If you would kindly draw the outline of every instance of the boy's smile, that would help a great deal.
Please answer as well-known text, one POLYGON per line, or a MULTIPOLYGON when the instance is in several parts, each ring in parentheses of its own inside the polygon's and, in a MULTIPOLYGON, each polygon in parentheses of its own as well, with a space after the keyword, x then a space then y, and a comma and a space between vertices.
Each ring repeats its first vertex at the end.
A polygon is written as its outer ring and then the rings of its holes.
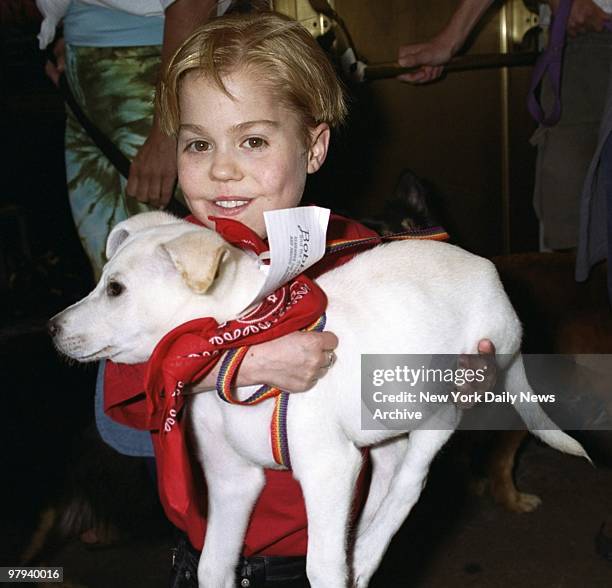
POLYGON ((329 127, 323 123, 310 131, 311 148, 304 145, 302 126, 298 115, 281 104, 267 87, 252 74, 240 70, 222 79, 231 97, 224 93, 210 78, 189 73, 182 82, 180 93, 180 126, 178 138, 178 171, 180 184, 190 208, 196 217, 207 226, 215 228, 208 216, 232 217, 252 228, 261 236, 265 236, 264 211, 297 206, 301 199, 307 174, 317 171, 325 158, 329 137, 329 127))

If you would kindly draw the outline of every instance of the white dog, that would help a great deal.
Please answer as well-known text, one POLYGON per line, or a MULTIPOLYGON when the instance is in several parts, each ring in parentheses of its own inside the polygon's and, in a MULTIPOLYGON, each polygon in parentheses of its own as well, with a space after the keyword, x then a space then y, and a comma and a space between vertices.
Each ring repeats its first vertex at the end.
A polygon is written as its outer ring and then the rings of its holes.
MULTIPOLYGON (((377 246, 317 280, 328 296, 327 327, 339 337, 336 364, 309 392, 292 395, 288 419, 288 435, 293 471, 302 488, 308 515, 307 575, 313 588, 346 586, 349 575, 346 550, 348 521, 354 485, 361 465, 361 447, 372 446, 373 481, 359 527, 353 560, 354 585, 364 588, 376 570, 392 538, 420 496, 431 461, 453 432, 449 430, 426 430, 427 425, 412 432, 361 430, 360 359, 363 353, 475 354, 475 344, 484 337, 493 341, 498 353, 513 358, 503 366, 506 391, 529 390, 520 353, 521 326, 491 263, 448 244, 429 241, 406 241, 377 246)), ((106 358, 125 363, 145 362, 162 336, 181 323, 208 315, 220 322, 237 317, 265 280, 254 258, 227 244, 218 234, 161 212, 141 214, 117 225, 109 237, 107 248, 108 261, 99 284, 89 296, 51 319, 55 343, 61 352, 81 362, 106 358)), ((208 488, 209 516, 205 546, 198 567, 200 587, 231 588, 249 516, 264 483, 263 468, 275 468, 268 435, 273 402, 247 407, 226 404, 213 393, 192 395, 189 413, 208 488)), ((556 428, 536 403, 519 411, 531 430, 548 444, 564 452, 585 456, 582 446, 556 428)), ((461 412, 453 405, 441 405, 440 415, 456 426, 461 412)))

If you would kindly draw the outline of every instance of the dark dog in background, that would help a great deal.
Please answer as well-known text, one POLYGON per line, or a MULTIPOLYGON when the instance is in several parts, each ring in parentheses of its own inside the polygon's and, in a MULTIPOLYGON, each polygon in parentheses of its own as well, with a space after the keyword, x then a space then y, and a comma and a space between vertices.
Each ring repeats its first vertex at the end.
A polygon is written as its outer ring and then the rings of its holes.
POLYGON ((421 229, 440 225, 442 219, 435 201, 435 193, 432 187, 425 181, 421 179, 411 170, 407 169, 402 172, 391 197, 385 200, 382 214, 378 217, 368 217, 360 219, 362 223, 382 235, 388 235, 401 232, 421 229))
MULTIPOLYGON (((587 283, 577 283, 574 278, 575 254, 571 252, 552 252, 548 253, 526 253, 500 256, 493 259, 506 290, 524 325, 524 341, 523 348, 526 353, 560 354, 574 356, 590 354, 612 354, 612 314, 607 297, 607 273, 605 263, 595 266, 587 283)), ((510 478, 514 464, 516 452, 528 433, 519 431, 507 435, 503 444, 496 448, 489 472, 492 492, 498 501, 507 506, 517 503, 517 498, 509 484, 498 482, 510 478)), ((601 406, 608 415, 612 414, 612 403, 609 399, 609 389, 603 390, 581 382, 581 369, 574 369, 564 374, 566 387, 574 390, 587 389, 592 396, 589 400, 595 405, 601 406)), ((577 435, 589 446, 589 451, 596 463, 609 464, 611 456, 612 437, 608 430, 577 435)))

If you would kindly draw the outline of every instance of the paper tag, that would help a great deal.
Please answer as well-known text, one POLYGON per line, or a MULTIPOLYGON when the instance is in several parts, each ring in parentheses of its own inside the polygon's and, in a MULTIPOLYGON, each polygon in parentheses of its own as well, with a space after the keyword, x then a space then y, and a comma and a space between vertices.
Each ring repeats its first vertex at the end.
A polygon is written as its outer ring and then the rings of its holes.
POLYGON ((329 209, 313 206, 268 211, 264 213, 269 249, 261 258, 270 258, 270 266, 262 265, 261 270, 266 273, 266 279, 260 290, 246 307, 250 306, 276 290, 310 267, 324 256, 326 245, 326 236, 330 213, 329 209))

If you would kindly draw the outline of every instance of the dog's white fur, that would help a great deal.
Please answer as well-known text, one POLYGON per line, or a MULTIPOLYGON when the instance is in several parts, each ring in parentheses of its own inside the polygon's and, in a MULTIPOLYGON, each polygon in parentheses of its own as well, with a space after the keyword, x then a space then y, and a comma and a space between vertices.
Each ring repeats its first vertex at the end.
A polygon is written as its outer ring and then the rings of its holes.
MULTIPOLYGON (((360 447, 372 446, 373 480, 359 526, 353 559, 353 576, 356 587, 366 587, 394 535, 420 495, 431 462, 453 431, 417 429, 407 435, 399 431, 361 430, 360 359, 363 353, 474 354, 478 340, 490 338, 500 355, 513 358, 504 368, 507 391, 529 390, 520 354, 521 326, 491 263, 451 245, 429 241, 406 241, 382 245, 364 253, 317 280, 328 296, 327 328, 338 335, 337 363, 309 392, 292 395, 288 417, 288 435, 294 476, 301 484, 309 517, 307 571, 312 588, 345 586, 349 575, 346 550, 348 521, 352 495, 361 462, 360 447)), ((160 338, 171 329, 196 317, 211 316, 221 322, 237 316, 261 285, 263 277, 254 258, 227 244, 215 233, 160 212, 141 214, 117 225, 107 243, 108 261, 99 284, 90 295, 53 318, 57 349, 80 362, 108 358, 118 362, 133 363, 147 360, 160 338)), ((208 486, 208 531, 198 570, 200 587, 233 588, 234 574, 251 510, 264 484, 263 468, 274 468, 269 437, 272 402, 246 407, 225 404, 213 393, 193 395, 188 414, 208 486)), ((556 428, 536 404, 521 413, 529 428, 552 447, 576 455, 586 455, 579 444, 556 428)), ((456 406, 446 405, 437 416, 457 425, 460 415, 456 406)))

